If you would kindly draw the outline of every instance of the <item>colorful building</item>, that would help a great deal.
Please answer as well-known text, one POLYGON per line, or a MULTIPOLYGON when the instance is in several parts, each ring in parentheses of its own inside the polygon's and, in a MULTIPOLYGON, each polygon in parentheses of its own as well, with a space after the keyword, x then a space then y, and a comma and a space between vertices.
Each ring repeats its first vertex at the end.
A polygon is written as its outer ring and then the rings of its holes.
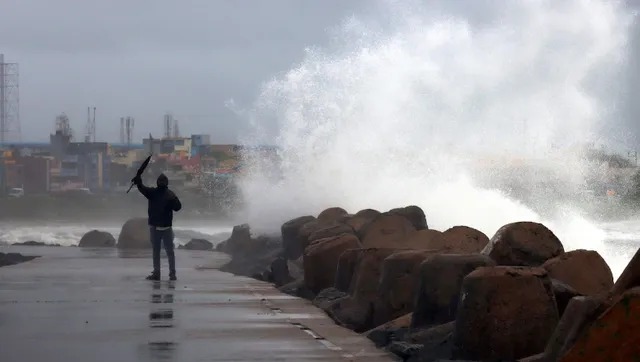
POLYGON ((0 160, 0 194, 3 195, 7 193, 5 183, 5 170, 4 162, 1 158, 0 160))
POLYGON ((116 188, 129 185, 131 177, 144 158, 152 151, 153 161, 146 173, 148 177, 166 172, 174 185, 182 185, 189 187, 198 182, 204 172, 214 172, 218 180, 226 180, 240 168, 240 155, 242 147, 234 144, 212 145, 210 136, 205 134, 196 134, 186 138, 176 137, 157 139, 149 138, 143 140, 143 145, 113 145, 103 142, 72 142, 71 132, 58 131, 50 136, 49 143, 24 143, 6 150, 0 154, 0 192, 5 193, 11 188, 24 188, 26 194, 60 191, 81 188, 88 188, 95 192, 110 191, 116 188))
POLYGON ((161 154, 165 154, 167 155, 175 153, 183 154, 190 158, 191 150, 191 138, 173 138, 151 139, 147 138, 143 140, 144 150, 146 153, 161 154))
POLYGON ((22 167, 22 185, 25 195, 49 193, 50 189, 51 179, 52 157, 35 157, 30 156, 26 157, 20 157, 18 161, 22 167))
POLYGON ((5 192, 13 188, 22 188, 24 180, 23 172, 23 168, 21 164, 17 163, 15 159, 8 160, 4 160, 3 175, 3 180, 4 188, 5 192))
POLYGON ((110 164, 109 157, 101 153, 96 154, 76 155, 65 155, 58 166, 51 169, 51 191, 61 191, 76 188, 88 188, 93 191, 107 191, 111 189, 110 178, 110 164))
POLYGON ((147 157, 148 153, 141 149, 134 149, 130 150, 115 152, 111 152, 110 156, 113 163, 124 165, 128 167, 133 167, 135 163, 143 160, 147 157))
POLYGON ((203 155, 211 143, 210 140, 210 135, 198 134, 200 135, 191 135, 191 158, 199 155, 203 155))
POLYGON ((110 159, 108 155, 103 153, 94 153, 90 154, 84 155, 84 176, 85 186, 91 190, 100 191, 109 191, 111 187, 110 178, 110 159))
POLYGON ((143 145, 146 153, 152 153, 158 155, 174 155, 180 158, 188 158, 200 155, 205 154, 210 147, 210 135, 202 134, 197 134, 190 137, 173 137, 157 139, 153 138, 147 138, 143 139, 143 145))

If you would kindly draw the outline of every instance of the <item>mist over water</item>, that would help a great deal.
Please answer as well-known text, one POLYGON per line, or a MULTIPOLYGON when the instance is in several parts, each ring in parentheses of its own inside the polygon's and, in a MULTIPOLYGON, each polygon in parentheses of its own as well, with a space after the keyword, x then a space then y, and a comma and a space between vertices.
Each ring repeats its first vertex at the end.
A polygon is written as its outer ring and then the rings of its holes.
POLYGON ((435 9, 416 3, 380 2, 376 16, 350 18, 334 31, 334 41, 330 47, 308 49, 304 61, 283 75, 266 83, 251 113, 255 132, 246 144, 264 143, 266 132, 258 121, 275 118, 278 123, 277 145, 281 150, 282 165, 275 171, 273 163, 251 152, 244 155, 251 166, 242 186, 247 204, 247 213, 252 226, 271 227, 298 215, 316 214, 326 207, 340 206, 351 212, 370 207, 382 210, 414 204, 424 208, 430 227, 441 230, 462 224, 478 228, 490 236, 503 224, 523 220, 542 221, 560 237, 567 249, 583 248, 600 250, 611 263, 612 253, 604 249, 605 232, 587 219, 569 200, 558 200, 543 191, 530 196, 522 202, 491 185, 499 180, 495 165, 504 168, 526 162, 546 169, 562 188, 581 188, 589 165, 579 160, 577 149, 586 142, 599 140, 595 131, 599 123, 606 122, 607 106, 588 91, 611 80, 603 78, 611 68, 621 65, 632 17, 624 7, 609 1, 505 1, 481 23, 471 21, 472 11, 435 9))
MULTIPOLYGON (((66 246, 77 245, 84 234, 91 230, 95 229, 111 233, 117 241, 122 226, 114 223, 99 223, 95 222, 83 223, 79 222, 73 223, 58 223, 58 222, 34 224, 29 222, 22 223, 14 222, 0 222, 0 251, 2 251, 1 246, 30 241, 42 242, 46 244, 58 244, 62 246, 66 246)), ((220 242, 227 239, 230 235, 231 227, 218 225, 207 225, 203 222, 201 226, 193 225, 178 225, 174 227, 175 238, 174 241, 176 246, 185 244, 193 238, 204 238, 211 242, 215 245, 220 242)))

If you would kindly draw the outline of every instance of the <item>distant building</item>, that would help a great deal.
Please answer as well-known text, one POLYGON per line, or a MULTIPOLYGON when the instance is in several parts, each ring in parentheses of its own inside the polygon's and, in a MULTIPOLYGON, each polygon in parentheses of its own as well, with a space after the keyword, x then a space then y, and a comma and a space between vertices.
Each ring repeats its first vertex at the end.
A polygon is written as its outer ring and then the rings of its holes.
POLYGON ((119 164, 124 165, 128 167, 133 167, 134 164, 143 160, 147 157, 148 153, 141 149, 135 149, 133 150, 122 151, 115 153, 117 152, 111 152, 111 162, 119 164))
POLYGON ((156 155, 176 155, 180 158, 189 158, 192 154, 192 138, 173 137, 171 138, 153 139, 147 138, 143 139, 144 151, 147 153, 152 153, 156 155))
POLYGON ((210 139, 210 135, 198 134, 200 135, 191 135, 191 158, 199 155, 203 155, 207 148, 211 143, 210 139))
POLYGON ((94 153, 102 153, 105 155, 109 155, 109 144, 105 142, 70 142, 67 147, 65 154, 72 155, 80 155, 94 153))
POLYGON ((62 158, 62 156, 66 153, 67 147, 70 143, 72 138, 71 134, 63 132, 62 130, 57 130, 54 134, 50 135, 50 151, 52 155, 58 159, 62 158))
POLYGON ((8 187, 6 186, 5 173, 5 167, 3 162, 1 162, 0 165, 0 194, 2 195, 6 195, 8 190, 8 187))
POLYGON ((51 191, 59 191, 63 190, 71 185, 78 187, 84 187, 84 182, 82 179, 79 164, 79 159, 78 155, 63 155, 55 164, 51 171, 51 191))
POLYGON ((183 138, 181 139, 174 139, 173 149, 172 153, 176 155, 178 159, 187 159, 191 157, 192 149, 192 139, 188 138, 183 138))
POLYGON ((93 191, 107 191, 111 188, 110 179, 110 166, 111 160, 109 154, 109 145, 104 142, 71 142, 67 146, 63 155, 59 158, 58 162, 51 170, 51 187, 52 191, 59 191, 71 188, 83 187, 91 189, 93 191))
POLYGON ((196 134, 191 136, 191 141, 193 146, 209 145, 211 144, 210 135, 202 134, 196 134))
POLYGON ((131 183, 132 178, 136 171, 132 171, 130 167, 124 164, 112 162, 109 166, 109 174, 111 186, 111 189, 127 186, 131 183))
POLYGON ((214 152, 221 152, 229 154, 236 154, 240 148, 240 146, 233 144, 213 144, 215 145, 210 145, 209 149, 214 152))
POLYGON ((42 194, 50 192, 52 157, 36 157, 28 156, 26 157, 20 157, 18 161, 22 167, 22 174, 23 180, 22 184, 25 194, 42 194))
POLYGON ((22 165, 17 163, 15 159, 8 160, 4 160, 2 170, 1 172, 3 177, 3 187, 5 192, 13 188, 22 188, 24 180, 23 171, 22 165))
POLYGON ((157 138, 149 139, 151 138, 147 138, 143 139, 143 146, 144 152, 148 154, 151 153, 156 154, 160 154, 161 152, 162 142, 161 144, 161 139, 155 139, 157 138))
POLYGON ((93 153, 84 156, 84 178, 86 187, 92 190, 109 191, 111 187, 110 180, 110 157, 105 153, 93 153))

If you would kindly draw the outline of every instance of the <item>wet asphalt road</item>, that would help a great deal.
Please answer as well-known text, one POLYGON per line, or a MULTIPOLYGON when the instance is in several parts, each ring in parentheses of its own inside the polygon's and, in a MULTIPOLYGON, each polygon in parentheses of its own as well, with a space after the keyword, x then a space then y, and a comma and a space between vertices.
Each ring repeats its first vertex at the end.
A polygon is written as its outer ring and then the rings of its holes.
POLYGON ((214 269, 226 260, 226 256, 210 252, 177 251, 178 282, 151 282, 143 280, 151 265, 149 252, 123 252, 113 249, 84 249, 69 247, 0 247, 0 251, 44 256, 33 261, 0 269, 0 362, 143 361, 330 361, 365 360, 369 362, 395 360, 387 354, 376 349, 366 338, 340 327, 306 301, 281 294, 268 284, 220 272, 214 269))

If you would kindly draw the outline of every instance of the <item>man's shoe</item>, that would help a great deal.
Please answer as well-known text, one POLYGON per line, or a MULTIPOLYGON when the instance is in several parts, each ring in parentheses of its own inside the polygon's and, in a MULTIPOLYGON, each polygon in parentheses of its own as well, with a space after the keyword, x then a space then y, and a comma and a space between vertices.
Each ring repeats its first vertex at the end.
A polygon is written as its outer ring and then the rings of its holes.
POLYGON ((175 281, 177 280, 176 275, 170 275, 169 278, 170 281, 175 281))
POLYGON ((160 275, 158 274, 153 273, 151 274, 145 278, 147 279, 145 280, 159 281, 160 279, 160 275))

